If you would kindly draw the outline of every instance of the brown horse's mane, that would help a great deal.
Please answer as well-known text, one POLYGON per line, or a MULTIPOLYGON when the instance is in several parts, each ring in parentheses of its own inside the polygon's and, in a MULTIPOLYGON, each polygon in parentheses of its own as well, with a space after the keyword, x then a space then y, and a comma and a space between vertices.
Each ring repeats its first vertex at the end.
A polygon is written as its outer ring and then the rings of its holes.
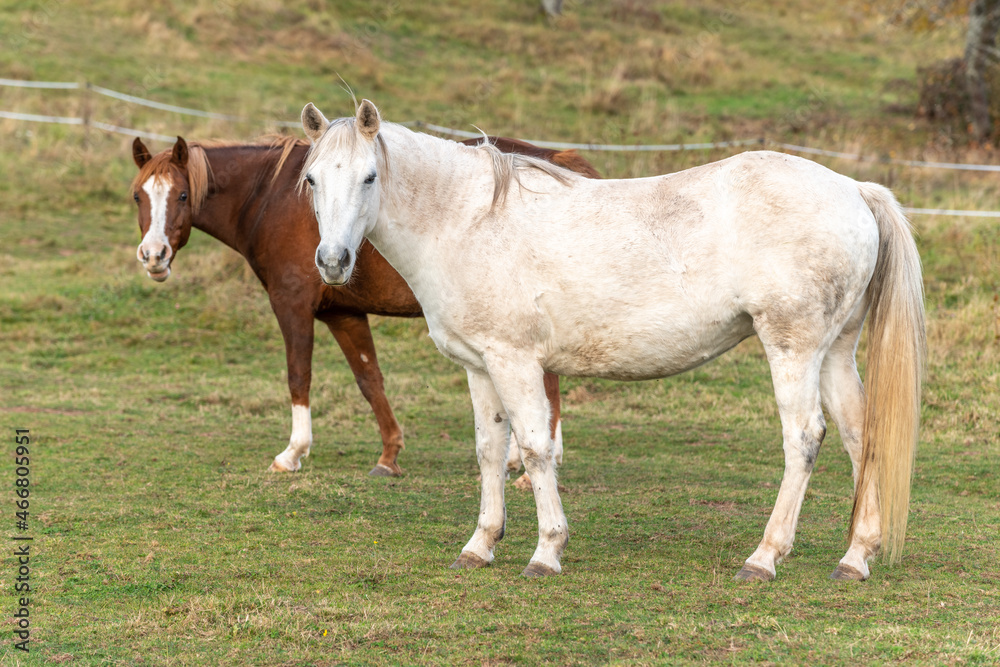
MULTIPOLYGON (((281 151, 274 165, 271 183, 275 181, 291 153, 297 147, 310 145, 305 141, 296 137, 277 135, 267 135, 252 143, 222 140, 210 140, 188 143, 188 151, 187 174, 190 205, 193 213, 197 214, 208 195, 214 181, 211 167, 208 160, 206 149, 242 147, 257 147, 281 151)), ((168 149, 155 155, 140 168, 130 187, 130 194, 135 194, 147 180, 153 177, 168 177, 172 167, 172 151, 168 149)))

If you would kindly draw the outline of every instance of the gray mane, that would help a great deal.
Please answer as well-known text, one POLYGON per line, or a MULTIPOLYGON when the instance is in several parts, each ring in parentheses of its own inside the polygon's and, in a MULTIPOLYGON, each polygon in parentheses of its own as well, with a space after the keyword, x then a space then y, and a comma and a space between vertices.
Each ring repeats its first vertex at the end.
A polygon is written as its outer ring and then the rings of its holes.
MULTIPOLYGON (((502 207, 513 183, 521 189, 521 170, 534 169, 548 175, 562 185, 566 186, 571 183, 574 173, 564 168, 542 159, 514 153, 505 153, 492 144, 484 133, 483 141, 471 149, 485 152, 490 157, 494 180, 494 190, 491 208, 502 207)), ((315 162, 320 146, 324 149, 337 149, 343 147, 350 151, 356 149, 357 133, 353 130, 356 122, 355 117, 343 117, 331 121, 321 138, 310 147, 302 167, 298 189, 301 194, 304 188, 304 178, 315 162)), ((383 136, 380 132, 376 137, 376 150, 379 163, 379 176, 384 188, 388 182, 390 171, 389 152, 383 136)))
POLYGON ((572 172, 542 159, 514 153, 505 153, 489 142, 485 134, 483 141, 475 146, 476 150, 484 151, 491 159, 494 176, 494 189, 492 207, 503 206, 512 184, 516 183, 519 188, 523 187, 520 178, 520 172, 524 169, 535 169, 546 174, 565 186, 570 185, 572 172))

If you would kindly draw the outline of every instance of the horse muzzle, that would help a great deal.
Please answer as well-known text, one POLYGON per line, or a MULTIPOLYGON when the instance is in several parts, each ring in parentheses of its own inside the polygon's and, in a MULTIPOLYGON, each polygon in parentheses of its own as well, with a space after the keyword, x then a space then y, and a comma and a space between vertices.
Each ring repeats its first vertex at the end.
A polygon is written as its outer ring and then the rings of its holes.
POLYGON ((141 244, 137 250, 137 259, 143 266, 146 270, 149 277, 158 282, 164 282, 170 275, 170 265, 173 253, 168 245, 162 244, 156 247, 151 251, 145 244, 141 244))
POLYGON ((317 248, 315 262, 321 278, 327 285, 342 285, 348 282, 352 274, 354 263, 354 254, 347 247, 337 248, 329 248, 321 245, 317 248))
POLYGON ((147 269, 147 275, 155 281, 160 282, 164 282, 169 278, 171 271, 168 265, 165 270, 154 272, 147 269))

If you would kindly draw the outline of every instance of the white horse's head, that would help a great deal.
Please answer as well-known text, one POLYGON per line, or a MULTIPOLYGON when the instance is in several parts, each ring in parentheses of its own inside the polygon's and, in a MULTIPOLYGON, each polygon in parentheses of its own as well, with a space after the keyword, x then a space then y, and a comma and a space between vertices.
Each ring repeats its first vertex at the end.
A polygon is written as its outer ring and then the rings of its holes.
POLYGON ((316 251, 315 261, 322 280, 329 285, 344 285, 351 277, 358 251, 365 235, 373 229, 378 216, 380 204, 380 179, 386 175, 379 172, 385 165, 385 148, 378 135, 381 122, 379 112, 369 100, 363 100, 354 118, 343 118, 330 122, 311 102, 302 110, 302 122, 305 133, 313 145, 303 167, 302 178, 311 190, 314 211, 319 225, 320 243, 316 251))

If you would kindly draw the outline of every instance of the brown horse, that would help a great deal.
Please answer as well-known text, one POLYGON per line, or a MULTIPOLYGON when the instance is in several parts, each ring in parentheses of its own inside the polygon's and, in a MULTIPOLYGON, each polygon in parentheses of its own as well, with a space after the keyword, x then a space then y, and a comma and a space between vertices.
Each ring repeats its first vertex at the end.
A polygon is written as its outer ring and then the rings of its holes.
MULTIPOLYGON (((404 280, 367 241, 358 254, 356 276, 348 286, 330 287, 321 282, 313 259, 320 237, 308 196, 298 195, 299 175, 309 144, 292 138, 277 138, 267 143, 191 143, 179 137, 173 148, 153 156, 138 137, 133 144, 133 158, 139 169, 130 189, 138 207, 138 221, 143 238, 136 255, 153 280, 166 281, 174 255, 185 245, 194 226, 242 254, 267 291, 285 343, 293 426, 288 446, 271 464, 271 471, 297 471, 301 466, 300 459, 308 454, 313 440, 309 399, 315 318, 327 325, 344 354, 361 391, 373 409, 382 437, 383 451, 371 475, 394 476, 402 473, 396 459, 403 446, 403 435, 386 397, 367 315, 421 317, 421 308, 404 280)), ((591 165, 573 151, 556 152, 512 139, 490 138, 501 150, 537 156, 594 178, 601 178, 591 165)), ((560 407, 558 377, 546 376, 546 390, 552 409, 551 428, 561 457, 560 407)), ((519 452, 512 440, 507 468, 514 470, 520 467, 519 452)))

